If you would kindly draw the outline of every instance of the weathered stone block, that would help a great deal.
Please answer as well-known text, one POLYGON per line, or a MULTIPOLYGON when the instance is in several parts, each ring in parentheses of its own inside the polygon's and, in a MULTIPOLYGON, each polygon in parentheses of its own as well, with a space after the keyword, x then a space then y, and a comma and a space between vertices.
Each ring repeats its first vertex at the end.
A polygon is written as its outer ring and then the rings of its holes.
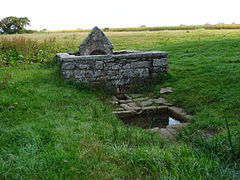
POLYGON ((85 77, 88 78, 93 78, 94 76, 94 71, 92 71, 88 70, 90 71, 85 71, 85 77))
POLYGON ((140 102, 141 106, 145 107, 146 106, 152 105, 153 104, 153 100, 151 99, 148 100, 140 102))
POLYGON ((151 76, 154 77, 158 77, 159 73, 151 73, 151 76))
POLYGON ((94 75, 96 78, 102 75, 102 71, 100 70, 96 70, 94 74, 94 75))
POLYGON ((62 63, 62 69, 67 70, 71 70, 75 68, 75 63, 71 62, 66 62, 62 63))
POLYGON ((174 118, 178 119, 182 121, 186 121, 189 120, 185 117, 187 114, 184 110, 184 109, 176 107, 169 107, 168 112, 169 110, 170 115, 174 118))
POLYGON ((86 82, 88 82, 85 76, 85 70, 75 70, 73 73, 74 77, 77 81, 86 82))
POLYGON ((133 69, 138 68, 146 68, 150 67, 150 63, 147 61, 140 61, 138 62, 132 62, 131 64, 131 68, 135 68, 133 69))
POLYGON ((114 80, 123 78, 124 77, 120 74, 116 74, 118 75, 111 76, 107 76, 107 79, 114 80))
POLYGON ((124 76, 122 77, 130 77, 133 72, 133 70, 131 69, 122 69, 124 70, 120 70, 120 74, 124 76))
POLYGON ((147 114, 156 113, 157 111, 157 107, 153 106, 150 106, 146 107, 142 107, 142 110, 138 113, 142 115, 147 114))
POLYGON ((72 78, 73 74, 73 71, 62 71, 62 75, 64 79, 68 79, 72 78))
POLYGON ((88 69, 92 68, 91 67, 91 65, 89 64, 83 64, 77 63, 76 65, 77 69, 83 70, 88 69))
POLYGON ((108 77, 115 76, 119 74, 119 71, 118 71, 108 70, 110 71, 106 71, 106 76, 108 77))
POLYGON ((105 62, 105 70, 112 70, 112 65, 113 67, 114 62, 105 62))
POLYGON ((140 78, 149 76, 149 70, 146 68, 142 68, 138 69, 129 69, 121 70, 120 73, 121 74, 125 77, 132 78, 130 77, 140 78))
POLYGON ((133 111, 114 111, 113 114, 115 114, 119 117, 122 118, 129 117, 137 115, 137 112, 132 110, 133 111))
POLYGON ((158 73, 162 72, 162 68, 160 67, 154 67, 151 69, 152 73, 158 73))
POLYGON ((163 62, 163 65, 167 66, 168 64, 168 59, 166 58, 161 58, 163 62))
POLYGON ((122 69, 122 64, 113 64, 112 67, 113 70, 117 70, 122 69))
POLYGON ((169 67, 165 66, 161 66, 161 72, 167 72, 167 68, 169 67))
POLYGON ((106 69, 109 70, 117 70, 122 69, 122 64, 116 63, 106 63, 106 69))
POLYGON ((163 66, 167 64, 167 59, 166 58, 162 58, 160 59, 153 59, 153 66, 163 66))
POLYGON ((126 64, 122 66, 122 69, 130 69, 131 68, 131 64, 130 63, 126 63, 126 64))
POLYGON ((104 67, 104 62, 102 61, 96 61, 95 66, 96 69, 103 69, 104 67))
POLYGON ((145 68, 143 69, 135 69, 133 72, 132 77, 141 78, 148 77, 149 75, 149 69, 145 68))
POLYGON ((86 71, 85 72, 85 76, 88 78, 96 78, 100 76, 101 76, 102 72, 101 70, 88 70, 86 71))
POLYGON ((75 70, 73 71, 74 77, 75 78, 77 78, 81 76, 84 76, 86 71, 84 70, 75 70))

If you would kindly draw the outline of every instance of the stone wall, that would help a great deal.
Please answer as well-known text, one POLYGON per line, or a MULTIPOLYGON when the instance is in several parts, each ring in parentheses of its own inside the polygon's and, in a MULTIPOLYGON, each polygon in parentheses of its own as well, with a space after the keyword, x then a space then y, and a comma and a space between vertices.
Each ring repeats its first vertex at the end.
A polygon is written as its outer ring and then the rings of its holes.
POLYGON ((116 52, 112 55, 97 55, 79 56, 69 53, 58 53, 57 56, 61 63, 61 74, 64 79, 68 81, 86 82, 92 84, 105 83, 108 88, 113 89, 119 88, 123 91, 127 90, 131 84, 137 81, 142 81, 146 79, 150 79, 158 76, 160 72, 167 72, 167 68, 168 64, 167 59, 167 53, 158 51, 139 52, 122 51, 120 52, 116 52))

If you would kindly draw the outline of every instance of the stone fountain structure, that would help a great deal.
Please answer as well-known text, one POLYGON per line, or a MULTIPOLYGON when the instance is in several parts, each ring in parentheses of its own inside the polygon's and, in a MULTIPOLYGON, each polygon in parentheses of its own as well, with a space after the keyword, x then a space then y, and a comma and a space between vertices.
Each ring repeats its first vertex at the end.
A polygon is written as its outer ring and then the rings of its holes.
POLYGON ((85 82, 94 85, 101 83, 105 84, 107 88, 111 89, 115 92, 120 93, 126 92, 131 86, 133 84, 137 82, 144 82, 144 81, 159 77, 161 73, 166 73, 168 68, 167 53, 159 51, 145 51, 145 52, 129 50, 117 51, 113 51, 113 46, 106 36, 98 27, 94 27, 93 29, 85 39, 79 47, 79 51, 71 53, 57 53, 56 56, 60 62, 61 66, 61 76, 67 81, 85 82))

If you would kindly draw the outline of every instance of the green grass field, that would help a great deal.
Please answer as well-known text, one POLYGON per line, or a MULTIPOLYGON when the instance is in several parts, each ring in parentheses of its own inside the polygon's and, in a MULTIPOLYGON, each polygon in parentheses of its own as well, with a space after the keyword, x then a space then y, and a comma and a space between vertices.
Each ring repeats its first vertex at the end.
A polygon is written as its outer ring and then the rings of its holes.
POLYGON ((190 30, 186 31, 122 32, 110 32, 106 33, 115 46, 115 50, 131 49, 144 51, 151 50, 167 51, 169 55, 169 73, 163 76, 157 81, 153 81, 147 85, 139 85, 137 91, 146 95, 158 97, 160 88, 172 85, 174 92, 164 97, 178 106, 183 108, 194 117, 189 128, 180 133, 177 143, 164 140, 153 132, 148 132, 136 127, 127 127, 112 114, 112 106, 109 102, 111 95, 104 89, 93 89, 83 84, 67 83, 63 81, 59 75, 59 66, 54 60, 55 53, 62 52, 77 51, 77 47, 87 34, 83 33, 52 33, 0 36, 0 175, 0 179, 161 179, 240 179, 240 173, 240 77, 240 30, 190 30), (203 134, 217 134, 210 138, 203 138, 203 134))

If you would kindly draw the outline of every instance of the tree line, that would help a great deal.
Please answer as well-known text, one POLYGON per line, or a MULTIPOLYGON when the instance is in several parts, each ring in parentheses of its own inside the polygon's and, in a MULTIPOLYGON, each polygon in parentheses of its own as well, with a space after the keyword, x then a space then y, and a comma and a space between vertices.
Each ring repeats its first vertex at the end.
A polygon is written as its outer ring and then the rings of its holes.
POLYGON ((10 17, 6 17, 2 19, 1 18, 0 25, 0 33, 3 34, 16 34, 32 32, 32 30, 26 30, 25 28, 26 26, 30 26, 30 20, 26 17, 22 17, 8 16, 10 17))

